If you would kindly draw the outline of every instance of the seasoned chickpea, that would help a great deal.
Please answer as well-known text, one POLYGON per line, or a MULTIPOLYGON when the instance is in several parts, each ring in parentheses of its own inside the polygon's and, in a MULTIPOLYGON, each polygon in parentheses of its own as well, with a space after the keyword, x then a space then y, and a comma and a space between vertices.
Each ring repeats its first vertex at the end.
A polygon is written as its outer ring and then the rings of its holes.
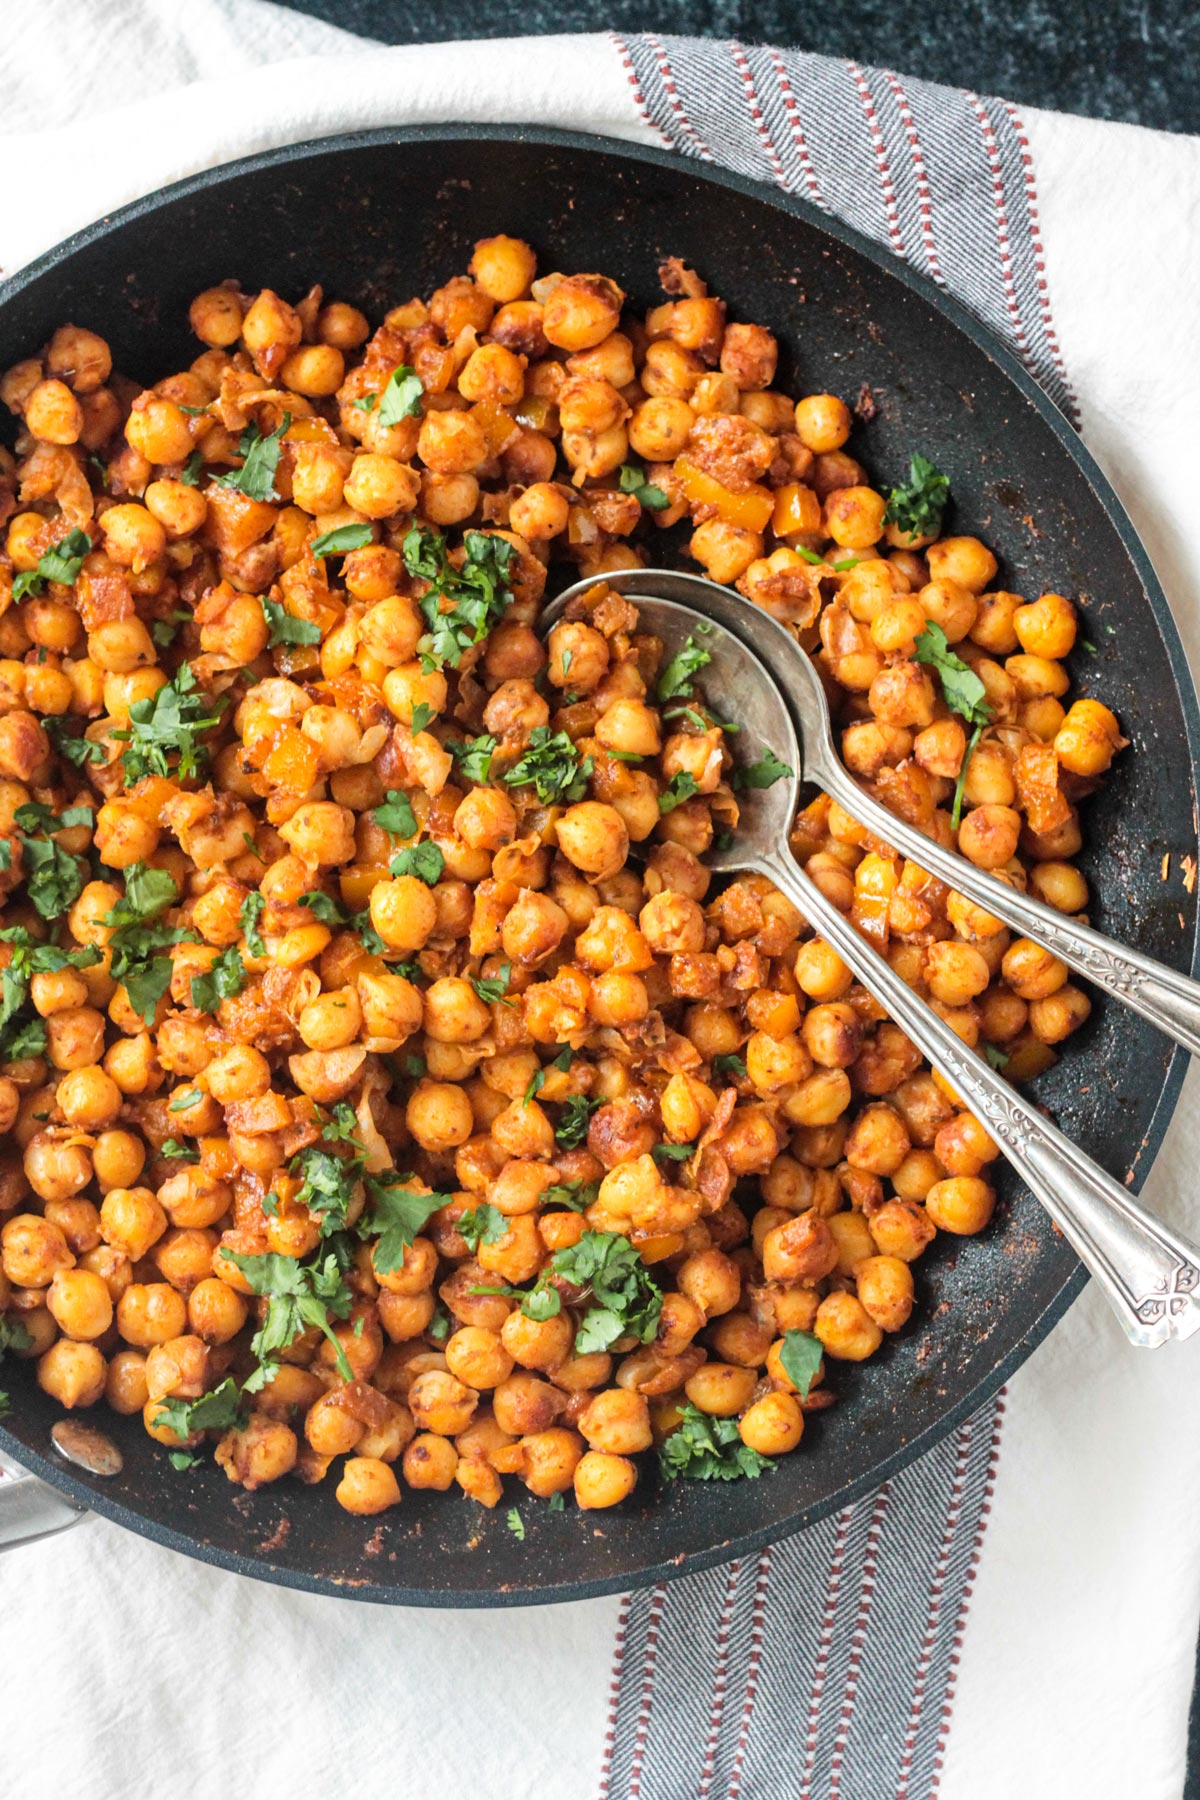
POLYGON ((834 1292, 825 1296, 818 1308, 813 1328, 827 1355, 837 1360, 862 1361, 876 1353, 882 1341, 882 1330, 857 1297, 847 1292, 834 1292))
POLYGON ((978 1177, 954 1176, 937 1182, 930 1188, 925 1198, 926 1214, 936 1227, 956 1235, 973 1235, 984 1229, 991 1217, 995 1202, 994 1191, 987 1182, 978 1177))
POLYGON ((65 1337, 77 1340, 92 1340, 100 1337, 108 1330, 113 1318, 113 1303, 106 1284, 98 1274, 77 1268, 58 1271, 54 1277, 47 1294, 46 1304, 65 1337))
POLYGON ((395 1475, 387 1462, 361 1455, 349 1457, 344 1465, 341 1479, 335 1491, 338 1502, 345 1510, 358 1515, 370 1516, 384 1511, 400 1502, 401 1492, 395 1475))
POLYGON ((94 1405, 104 1395, 106 1367, 104 1356, 94 1344, 74 1341, 64 1336, 41 1356, 37 1364, 38 1385, 61 1405, 69 1409, 94 1405))
POLYGON ((773 1392, 763 1396, 749 1407, 739 1421, 738 1427, 743 1443, 760 1454, 770 1457, 786 1454, 797 1447, 803 1434, 804 1418, 800 1405, 791 1393, 773 1392))
POLYGON ((637 1466, 626 1457, 589 1449, 581 1458, 574 1471, 573 1484, 576 1501, 580 1508, 586 1510, 605 1508, 619 1504, 631 1494, 637 1482, 637 1466))

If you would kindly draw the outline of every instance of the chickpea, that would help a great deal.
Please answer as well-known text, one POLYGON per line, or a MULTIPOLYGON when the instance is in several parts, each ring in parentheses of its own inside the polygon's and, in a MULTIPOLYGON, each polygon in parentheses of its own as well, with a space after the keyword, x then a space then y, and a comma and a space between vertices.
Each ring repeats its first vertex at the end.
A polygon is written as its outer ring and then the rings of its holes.
POLYGON ((109 1407, 117 1413, 128 1416, 143 1412, 149 1399, 146 1377, 146 1358, 134 1350, 121 1350, 109 1360, 105 1376, 104 1398, 109 1407))
POLYGON ((960 826, 958 847, 965 856, 979 867, 990 870, 1000 869, 1011 860, 1017 849, 1021 827, 1020 815, 1011 807, 1004 805, 981 805, 966 814, 960 826))
POLYGON ((379 882, 371 891, 369 906, 372 925, 391 949, 407 953, 420 949, 432 933, 437 920, 437 904, 430 889, 415 876, 400 876, 385 882, 379 882))
POLYGON ((849 409, 838 397, 826 394, 809 395, 797 402, 795 409, 795 430, 803 445, 815 454, 823 454, 840 449, 849 437, 852 423, 849 409))
POLYGON ((56 1273, 48 1290, 46 1304, 65 1337, 75 1340, 90 1340, 101 1337, 108 1329, 113 1320, 113 1303, 106 1285, 99 1275, 83 1269, 65 1269, 56 1273))
POLYGON ((335 1491, 338 1502, 348 1512, 364 1516, 377 1514, 400 1502, 401 1492, 395 1474, 386 1462, 370 1456, 350 1456, 344 1465, 342 1476, 335 1491))
POLYGON ((72 1269, 75 1259, 60 1228, 39 1215, 19 1212, 8 1219, 0 1232, 0 1265, 6 1278, 16 1286, 28 1288, 42 1288, 50 1285, 59 1272, 72 1269))
POLYGON ((69 445, 76 443, 83 428, 83 412, 78 400, 66 384, 56 379, 43 379, 36 384, 25 403, 25 422, 32 435, 50 444, 69 445))
POLYGON ((69 1409, 94 1405, 102 1396, 105 1388, 106 1366, 104 1357, 94 1344, 74 1341, 65 1336, 50 1346, 37 1362, 38 1385, 61 1405, 69 1409))
POLYGON ((556 835, 559 848, 571 863, 586 875, 598 880, 613 874, 624 865, 629 848, 629 834, 622 816, 610 805, 594 801, 585 801, 567 808, 557 821, 556 835))
POLYGON ((1091 1002, 1083 991, 1068 982, 1047 997, 1034 1000, 1029 1005, 1029 1025, 1035 1037, 1043 1044, 1057 1044, 1084 1023, 1090 1014, 1091 1002))
MULTIPOLYGON (((44 1201, 63 1200, 80 1192, 88 1185, 92 1175, 91 1159, 86 1148, 82 1144, 62 1143, 44 1133, 40 1133, 28 1143, 24 1153, 24 1172, 35 1194, 44 1201)), ((65 1015, 57 1015, 47 1022, 48 1028, 65 1015)))
POLYGON ((282 1477, 295 1467, 299 1450, 296 1435, 288 1425, 262 1412, 252 1412, 244 1428, 231 1430, 222 1438, 215 1452, 215 1461, 224 1469, 228 1479, 252 1491, 282 1477))
POLYGON ((702 1365, 683 1385, 687 1397, 700 1411, 720 1417, 733 1417, 746 1409, 755 1385, 755 1371, 730 1364, 709 1362, 702 1365))
POLYGON ((882 1330, 855 1295, 845 1292, 834 1292, 825 1296, 818 1308, 814 1325, 815 1334, 820 1340, 827 1355, 837 1360, 862 1361, 876 1353, 882 1341, 882 1330))
POLYGON ((414 1091, 408 1101, 405 1115, 408 1129, 422 1148, 437 1152, 448 1150, 466 1142, 473 1129, 473 1117, 469 1098, 461 1088, 451 1083, 424 1081, 414 1091))
POLYGON ((791 1393, 773 1392, 763 1396, 750 1406, 739 1421, 738 1429, 743 1442, 752 1450, 769 1457, 785 1454, 796 1448, 803 1434, 804 1418, 800 1405, 791 1393))
POLYGON ((928 1191, 925 1201, 927 1215, 936 1227, 956 1235, 973 1235, 984 1229, 991 1217, 995 1202, 994 1191, 987 1182, 978 1177, 954 1176, 935 1183, 928 1191))
POLYGON ((636 1485, 637 1471, 635 1464, 626 1457, 589 1449, 581 1458, 574 1471, 573 1484, 576 1501, 580 1508, 586 1510, 605 1508, 616 1505, 628 1497, 636 1485))
POLYGON ((1118 722, 1112 712, 1099 701, 1081 698, 1073 703, 1053 740, 1055 752, 1061 765, 1074 774, 1086 777, 1096 776, 1108 768, 1116 752, 1125 745, 1118 722))
POLYGON ((973 594, 980 594, 995 576, 998 567, 995 557, 977 538, 965 537, 946 537, 929 547, 925 554, 933 581, 951 580, 966 588, 973 594))

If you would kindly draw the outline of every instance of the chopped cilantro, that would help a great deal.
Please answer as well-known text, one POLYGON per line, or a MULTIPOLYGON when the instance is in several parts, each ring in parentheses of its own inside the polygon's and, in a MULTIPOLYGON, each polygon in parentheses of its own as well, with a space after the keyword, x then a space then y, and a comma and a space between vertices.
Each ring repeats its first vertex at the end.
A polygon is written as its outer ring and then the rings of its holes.
POLYGON ((265 596, 259 596, 263 612, 270 631, 268 647, 283 646, 312 646, 321 642, 321 627, 315 622, 296 617, 288 613, 283 605, 265 596))
POLYGON ((393 371, 380 396, 378 423, 385 428, 392 427, 408 417, 420 416, 422 411, 421 400, 423 392, 423 384, 412 368, 402 364, 393 371))
POLYGON ((408 794, 401 790, 388 790, 385 802, 374 809, 374 817, 377 824, 391 835, 409 840, 416 836, 419 828, 408 794))
POLYGON ((24 1351, 33 1347, 33 1338, 18 1318, 7 1315, 0 1315, 0 1360, 7 1350, 24 1351))
POLYGON ((129 743, 122 755, 122 763, 127 780, 132 784, 149 774, 174 775, 181 780, 204 774, 208 763, 208 750, 198 742, 199 735, 218 724, 227 698, 223 696, 211 702, 198 689, 190 664, 184 662, 171 682, 159 689, 152 697, 134 702, 130 709, 130 727, 110 734, 117 740, 129 743), (173 770, 169 758, 177 756, 177 765, 173 770))
POLYGON ((168 1106, 168 1112, 178 1114, 192 1109, 203 1102, 206 1097, 204 1093, 197 1089, 184 1089, 172 1098, 168 1106))
POLYGON ((658 797, 659 812, 664 815, 672 811, 681 804, 699 794, 700 789, 691 773, 685 770, 680 770, 674 775, 658 797))
POLYGON ((444 857, 440 847, 427 840, 401 850, 390 862, 389 866, 392 876, 414 876, 430 886, 435 885, 441 878, 444 868, 444 857))
POLYGON ((391 1273, 403 1264, 405 1248, 410 1246, 434 1212, 450 1203, 451 1195, 439 1192, 421 1193, 413 1186, 415 1177, 388 1171, 377 1175, 367 1175, 366 1185, 373 1204, 373 1212, 359 1221, 359 1235, 368 1237, 378 1235, 374 1256, 375 1265, 380 1275, 391 1273))
POLYGON ((1010 1055, 991 1042, 983 1044, 985 1058, 992 1068, 998 1071, 1003 1071, 1007 1066, 1010 1060, 1010 1055))
POLYGON ((208 971, 191 979, 191 996, 193 1006, 205 1013, 215 1013, 222 1000, 235 997, 243 991, 247 977, 238 948, 230 946, 218 956, 208 971))
POLYGON ((255 958, 264 958, 266 954, 266 945, 259 928, 259 922, 267 904, 265 896, 256 890, 248 894, 242 903, 239 915, 239 927, 242 932, 248 953, 255 958))
POLYGON ((714 1075, 723 1074, 729 1075, 739 1078, 747 1078, 747 1069, 743 1057, 733 1053, 723 1053, 713 1057, 712 1068, 714 1075))
POLYGON ((743 1443, 735 1420, 704 1414, 689 1400, 682 1406, 680 1424, 663 1442, 658 1453, 663 1476, 668 1482, 680 1477, 695 1480, 735 1480, 743 1477, 756 1478, 775 1464, 743 1443))
POLYGON ((200 1161, 198 1151, 173 1137, 167 1137, 160 1147, 160 1154, 169 1159, 193 1163, 200 1161))
POLYGON ((197 1432, 210 1429, 224 1431, 244 1423, 244 1414, 241 1396, 237 1384, 231 1376, 227 1376, 217 1388, 195 1399, 172 1397, 165 1400, 155 1413, 155 1426, 165 1426, 182 1438, 187 1438, 197 1432))
POLYGON ((552 1512, 563 1512, 565 1509, 565 1499, 562 1491, 558 1491, 549 1496, 548 1506, 548 1510, 552 1512))
POLYGON ((321 558, 331 555, 344 554, 367 546, 372 540, 371 525, 364 523, 355 523, 320 534, 309 546, 314 557, 321 558))
POLYGON ((75 735, 68 729, 68 717, 50 716, 44 718, 43 723, 58 754, 77 767, 104 762, 105 758, 104 746, 100 743, 81 735, 75 735))
POLYGON ((482 786, 489 780, 492 755, 497 747, 497 739, 489 734, 484 734, 467 741, 447 739, 444 747, 450 752, 465 778, 482 786))
POLYGON ((418 702, 412 706, 409 728, 412 735, 416 736, 425 730, 436 715, 436 709, 431 705, 425 702, 418 702))
POLYGON ((581 1094, 571 1094, 561 1104, 560 1118, 555 1130, 555 1139, 560 1148, 571 1149, 579 1147, 585 1141, 592 1112, 600 1105, 600 1101, 581 1094))
POLYGON ((221 1253, 243 1273, 253 1292, 268 1299, 267 1313, 250 1346, 262 1365, 245 1385, 246 1391, 255 1391, 273 1377, 275 1363, 271 1353, 288 1348, 297 1336, 312 1325, 318 1327, 335 1348, 338 1371, 344 1381, 353 1380, 353 1371, 333 1331, 330 1319, 344 1320, 351 1313, 352 1295, 346 1284, 340 1245, 322 1250, 312 1262, 302 1263, 298 1259, 273 1253, 256 1255, 225 1251, 221 1253))
POLYGON ((949 648, 945 634, 941 627, 930 621, 915 640, 915 656, 919 662, 937 668, 945 703, 973 728, 960 766, 951 813, 952 826, 957 830, 960 821, 967 767, 984 728, 992 719, 992 709, 986 698, 986 688, 978 674, 949 648))
POLYGON ((583 1184, 580 1180, 554 1184, 544 1190, 540 1196, 540 1204, 546 1207, 560 1206, 567 1210, 582 1213, 597 1200, 599 1191, 599 1181, 583 1184))
POLYGON ((895 523, 910 537, 934 536, 939 532, 949 493, 949 480, 924 456, 918 453, 911 457, 909 482, 891 489, 884 517, 886 522, 895 523))
POLYGON ((662 1307, 662 1294, 635 1247, 623 1235, 586 1230, 577 1243, 554 1253, 549 1262, 552 1273, 589 1293, 589 1302, 576 1333, 575 1350, 579 1355, 608 1349, 618 1338, 631 1335, 646 1343, 655 1336, 662 1307))
POLYGON ((623 464, 619 472, 619 491, 633 494, 646 509, 661 510, 670 504, 669 497, 661 487, 649 481, 644 470, 636 464, 623 464))
POLYGON ((508 1510, 506 1518, 507 1528, 518 1540, 523 1542, 526 1534, 525 1527, 518 1508, 514 1506, 508 1510))
POLYGON ((480 1243, 494 1244, 504 1237, 509 1229, 508 1219, 491 1203, 483 1203, 465 1214, 456 1224, 455 1229, 464 1238, 473 1254, 478 1250, 480 1243))
POLYGON ((652 1154, 656 1161, 677 1162, 685 1161, 695 1153, 696 1146, 694 1142, 681 1144, 662 1142, 653 1147, 652 1154))
POLYGON ((255 501, 265 502, 279 499, 274 483, 283 438, 291 424, 291 414, 286 412, 275 432, 264 436, 256 424, 251 423, 241 432, 238 449, 244 460, 240 468, 232 469, 217 479, 214 485, 234 488, 255 501))
POLYGON ((554 733, 546 726, 538 726, 531 733, 528 748, 517 762, 504 773, 504 781, 511 786, 533 785, 538 799, 544 805, 579 802, 585 794, 587 781, 595 769, 592 756, 582 757, 565 731, 554 733))
POLYGON ((738 790, 760 790, 769 788, 781 779, 793 776, 795 772, 790 766, 785 764, 768 748, 761 757, 752 763, 735 769, 732 779, 732 786, 738 790))
POLYGON ((790 1329, 785 1332, 780 1354, 780 1363, 801 1397, 807 1396, 820 1366, 824 1352, 821 1342, 815 1335, 796 1329, 790 1329))
POLYGON ((355 1187, 363 1172, 362 1158, 345 1158, 318 1145, 311 1145, 300 1151, 289 1166, 290 1173, 303 1177, 294 1200, 319 1219, 323 1237, 345 1228, 355 1187))
POLYGON ((190 454, 181 469, 179 479, 183 484, 194 487, 199 487, 204 467, 204 458, 201 450, 197 447, 190 454))
POLYGON ((659 676, 656 688, 657 697, 661 700, 690 696, 694 677, 699 670, 711 662, 711 653, 695 642, 690 634, 684 647, 671 658, 659 676))
POLYGON ((510 983, 511 975, 511 961, 505 960, 500 965, 495 976, 482 978, 470 977, 471 985, 479 998, 485 1003, 490 1005, 504 1000, 510 983))
POLYGON ((83 561, 92 548, 92 539, 82 530, 74 528, 41 555, 35 570, 19 572, 14 579, 12 589, 13 600, 18 602, 42 592, 47 581, 53 581, 65 585, 74 585, 83 561))
POLYGON ((414 525, 403 541, 403 555, 407 573, 431 583, 418 603, 430 629, 417 646, 426 671, 447 666, 458 667, 465 652, 484 639, 502 615, 511 597, 510 576, 516 556, 514 545, 498 535, 467 530, 464 538, 465 558, 459 568, 451 562, 445 538, 434 529, 414 525))

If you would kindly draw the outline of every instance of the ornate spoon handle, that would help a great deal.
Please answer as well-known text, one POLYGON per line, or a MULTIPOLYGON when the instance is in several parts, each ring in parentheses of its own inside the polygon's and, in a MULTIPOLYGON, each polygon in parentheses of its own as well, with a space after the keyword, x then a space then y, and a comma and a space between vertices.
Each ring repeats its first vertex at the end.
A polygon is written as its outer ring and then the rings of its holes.
POLYGON ((865 791, 833 754, 821 749, 810 758, 806 748, 805 773, 857 820, 932 874, 1018 931, 1042 944, 1070 968, 1123 1002, 1192 1053, 1200 1055, 1200 983, 1139 952, 1119 944, 1037 900, 1010 887, 907 824, 865 791))
POLYGON ((945 1022, 917 996, 784 851, 764 854, 754 865, 785 892, 980 1119, 1103 1289, 1127 1336, 1136 1346, 1153 1347, 1173 1337, 1185 1338, 1200 1329, 1200 1248, 1162 1223, 1027 1102, 988 1064, 965 1046, 945 1022))

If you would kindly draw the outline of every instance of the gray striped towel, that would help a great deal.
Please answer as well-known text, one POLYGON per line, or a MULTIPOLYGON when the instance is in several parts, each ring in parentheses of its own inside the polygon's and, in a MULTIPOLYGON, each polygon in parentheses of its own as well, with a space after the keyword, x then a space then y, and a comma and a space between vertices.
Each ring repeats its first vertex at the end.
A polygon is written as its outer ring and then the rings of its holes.
MULTIPOLYGON (((953 1703, 959 1648, 988 1516, 1004 1409, 1003 1395, 877 1492, 760 1555, 626 1597, 614 1660, 600 1800, 934 1800, 953 1703)), ((969 305, 1010 346, 1068 417, 1078 416, 1051 319, 1031 158, 1020 118, 1010 104, 796 51, 643 34, 616 40, 639 110, 664 143, 684 155, 717 163, 799 195, 857 228, 969 305)))

